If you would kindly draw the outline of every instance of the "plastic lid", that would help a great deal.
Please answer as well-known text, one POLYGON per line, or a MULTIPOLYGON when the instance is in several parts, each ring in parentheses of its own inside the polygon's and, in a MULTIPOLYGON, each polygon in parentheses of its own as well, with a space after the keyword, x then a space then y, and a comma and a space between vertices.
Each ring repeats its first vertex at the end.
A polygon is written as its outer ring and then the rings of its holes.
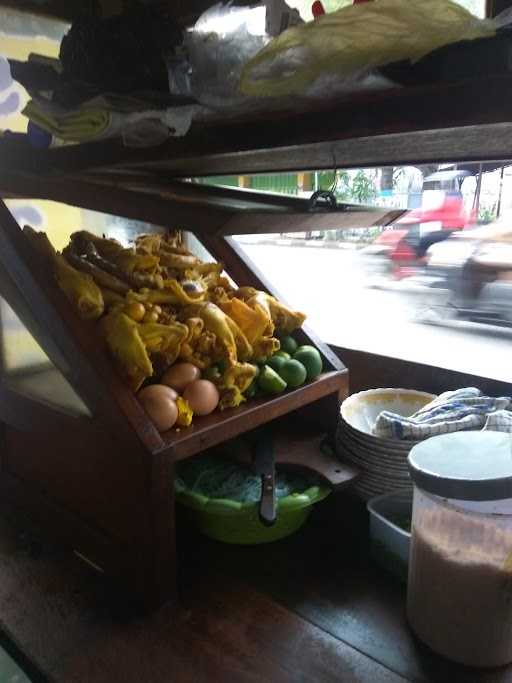
POLYGON ((486 501, 512 498, 512 435, 496 432, 460 432, 433 437, 413 447, 408 459, 411 476, 416 485, 427 492, 446 498, 453 498, 461 500, 486 501))

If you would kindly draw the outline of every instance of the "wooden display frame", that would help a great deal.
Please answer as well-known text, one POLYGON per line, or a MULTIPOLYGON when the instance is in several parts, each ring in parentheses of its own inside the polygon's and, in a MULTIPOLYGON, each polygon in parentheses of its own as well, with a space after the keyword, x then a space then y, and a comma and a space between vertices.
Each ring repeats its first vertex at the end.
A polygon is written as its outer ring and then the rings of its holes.
MULTIPOLYGON (((117 375, 94 326, 79 319, 4 204, 0 202, 0 295, 6 300, 90 410, 92 417, 70 415, 18 392, 3 374, 0 383, 0 419, 3 423, 0 486, 1 505, 15 506, 43 531, 61 540, 91 565, 113 577, 120 586, 149 606, 157 605, 176 596, 175 517, 173 487, 175 461, 189 457, 269 421, 283 418, 300 409, 300 418, 322 430, 334 427, 340 399, 348 394, 348 373, 337 357, 308 330, 301 331, 302 341, 315 344, 323 354, 325 371, 317 380, 270 400, 253 401, 237 409, 196 419, 193 427, 159 435, 130 390, 117 375)), ((229 237, 199 235, 211 255, 222 260, 235 280, 273 292, 270 286, 252 266, 229 237)), ((347 468, 346 481, 353 479, 355 473, 347 468)))
MULTIPOLYGON (((512 159, 512 75, 454 83, 397 89, 351 96, 308 111, 297 111, 292 100, 290 111, 194 125, 188 135, 151 149, 128 149, 118 139, 46 150, 34 150, 25 135, 0 139, 0 192, 2 196, 48 199, 158 225, 169 225, 192 231, 216 259, 223 261, 235 281, 275 293, 270 283, 251 264, 230 235, 255 232, 288 232, 389 224, 401 213, 342 204, 336 212, 310 212, 306 200, 262 196, 255 193, 204 187, 176 180, 198 176, 461 161, 481 162, 512 159)), ((92 417, 64 415, 16 392, 3 377, 0 381, 0 416, 3 444, 0 479, 0 505, 13 503, 78 553, 149 604, 158 604, 175 596, 176 562, 173 489, 174 463, 270 420, 308 420, 322 429, 335 424, 339 400, 348 393, 348 373, 337 357, 306 328, 302 341, 314 343, 323 353, 326 372, 317 381, 282 396, 197 421, 191 431, 159 435, 133 396, 113 370, 102 343, 76 315, 23 240, 21 231, 5 206, 0 203, 0 294, 7 300, 91 410, 92 417)))

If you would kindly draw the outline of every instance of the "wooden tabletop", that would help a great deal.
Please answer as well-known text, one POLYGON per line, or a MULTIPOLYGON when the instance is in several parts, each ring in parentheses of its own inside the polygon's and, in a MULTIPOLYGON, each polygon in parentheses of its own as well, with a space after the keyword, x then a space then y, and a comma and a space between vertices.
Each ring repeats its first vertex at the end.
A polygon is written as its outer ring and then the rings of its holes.
POLYGON ((504 683, 512 681, 512 668, 484 672, 453 665, 432 654, 412 638, 404 618, 405 588, 368 561, 364 508, 347 503, 347 494, 340 494, 320 507, 305 528, 290 539, 266 546, 244 548, 218 544, 201 538, 180 522, 181 604, 169 605, 152 615, 139 615, 124 601, 117 600, 111 587, 62 549, 36 543, 5 519, 0 522, 0 621, 11 647, 35 681, 53 681, 57 683, 141 683, 223 681, 235 683, 249 681, 399 683, 405 681, 475 683, 504 683))

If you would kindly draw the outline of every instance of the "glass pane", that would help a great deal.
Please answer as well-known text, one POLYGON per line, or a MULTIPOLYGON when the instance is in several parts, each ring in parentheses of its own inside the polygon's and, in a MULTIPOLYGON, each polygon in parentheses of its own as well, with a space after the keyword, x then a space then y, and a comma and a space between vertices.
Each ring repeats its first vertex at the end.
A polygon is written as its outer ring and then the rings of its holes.
POLYGON ((206 262, 211 262, 215 260, 210 253, 195 236, 193 233, 187 232, 183 234, 185 234, 185 242, 186 248, 196 256, 202 260, 206 262))
MULTIPOLYGON (((344 228, 342 212, 339 229, 317 231, 313 222, 309 233, 266 234, 239 236, 237 240, 249 256, 290 304, 308 315, 309 322, 325 341, 334 345, 460 371, 506 381, 512 381, 512 370, 509 362, 512 333, 512 169, 510 162, 490 161, 485 163, 435 164, 413 167, 353 169, 345 183, 338 182, 336 192, 343 192, 349 200, 398 210, 375 214, 386 217, 385 224, 344 228)), ((297 195, 308 197, 316 185, 315 174, 298 174, 297 179, 314 176, 307 192, 297 184, 297 195)), ((332 179, 332 172, 317 182, 326 189, 332 179)), ((333 229, 338 218, 333 214, 333 229)))
POLYGON ((55 366, 41 347, 5 300, 0 297, 0 303, 2 370, 3 380, 10 389, 50 406, 60 409, 73 415, 91 416, 90 411, 59 370, 55 366))
MULTIPOLYGON (((0 298, 1 334, 0 345, 3 361, 3 372, 7 377, 9 386, 23 394, 73 414, 90 415, 89 410, 29 331, 5 301, 0 298)), ((104 235, 116 239, 127 246, 137 234, 162 231, 159 227, 97 212, 84 210, 61 203, 35 200, 7 200, 6 204, 21 227, 28 224, 37 230, 45 232, 56 249, 61 250, 67 245, 71 234, 79 230, 86 230, 97 235, 104 235)), ((200 243, 194 243, 196 249, 201 249, 200 243)))

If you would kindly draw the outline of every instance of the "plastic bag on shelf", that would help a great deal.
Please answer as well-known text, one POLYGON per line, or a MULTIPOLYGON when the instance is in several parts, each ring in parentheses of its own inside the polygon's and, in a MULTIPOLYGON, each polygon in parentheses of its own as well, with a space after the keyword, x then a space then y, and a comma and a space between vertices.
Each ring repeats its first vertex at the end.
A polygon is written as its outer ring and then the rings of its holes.
POLYGON ((497 28, 501 29, 505 29, 509 30, 512 29, 512 7, 509 7, 501 12, 494 18, 497 28))
POLYGON ((239 7, 218 3, 203 13, 194 26, 185 36, 184 44, 188 55, 189 64, 190 92, 181 94, 190 94, 203 104, 214 107, 236 103, 243 99, 239 91, 240 75, 245 64, 253 57, 269 42, 270 38, 266 31, 266 8, 264 4, 253 7, 239 7))
POLYGON ((312 22, 289 29, 263 47, 259 53, 250 59, 243 69, 241 77, 241 92, 247 96, 266 97, 283 97, 291 95, 330 95, 332 88, 349 90, 378 67, 403 60, 415 61, 435 49, 456 42, 495 35, 496 25, 493 20, 480 20, 456 3, 448 0, 378 0, 346 7, 333 13, 324 15, 312 22))

